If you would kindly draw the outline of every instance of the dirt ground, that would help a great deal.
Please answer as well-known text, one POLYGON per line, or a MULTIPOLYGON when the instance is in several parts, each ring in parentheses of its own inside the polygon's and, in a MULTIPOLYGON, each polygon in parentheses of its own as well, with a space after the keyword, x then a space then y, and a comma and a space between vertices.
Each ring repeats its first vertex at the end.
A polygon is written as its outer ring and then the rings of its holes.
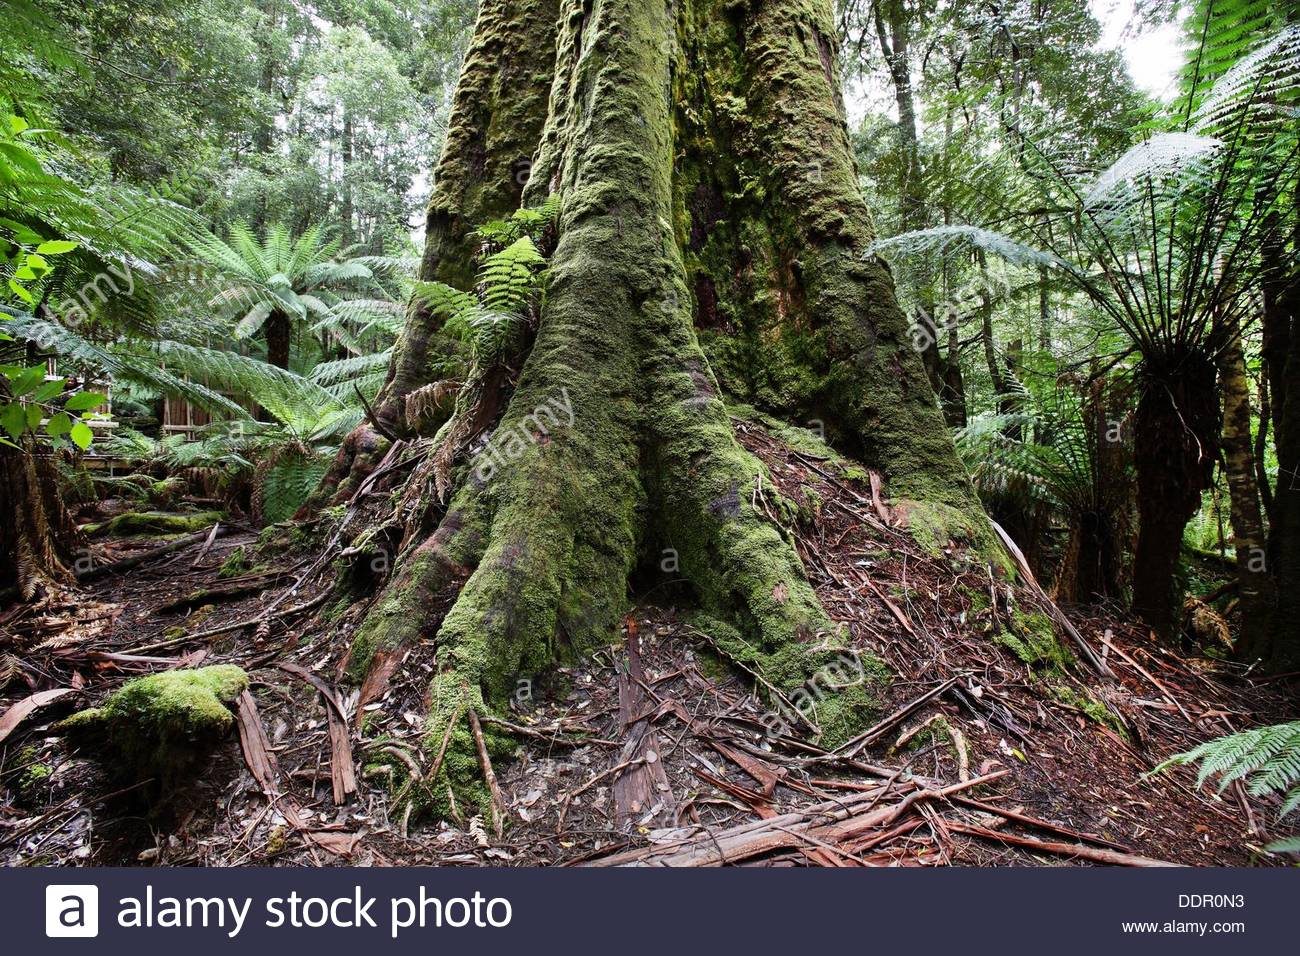
MULTIPOLYGON (((801 505, 797 546, 825 608, 846 627, 853 647, 884 659, 897 674, 877 723, 862 739, 831 754, 814 745, 798 720, 773 737, 769 699, 674 607, 670 588, 642 595, 608 649, 536 686, 522 685, 506 729, 521 742, 517 759, 495 766, 500 801, 492 817, 410 820, 390 778, 396 760, 417 776, 429 771, 430 750, 421 746, 424 700, 437 653, 431 643, 410 649, 384 693, 357 713, 358 691, 340 679, 347 632, 366 607, 328 615, 326 576, 303 577, 313 555, 285 556, 259 574, 220 579, 217 570, 256 535, 240 527, 98 582, 80 596, 0 610, 0 714, 46 690, 0 742, 0 858, 6 865, 560 865, 624 863, 879 866, 1118 864, 1282 865, 1261 848, 1277 836, 1276 807, 1235 788, 1198 790, 1189 768, 1147 776, 1157 763, 1212 736, 1296 716, 1296 679, 1262 679, 1235 665, 1159 645, 1118 614, 1065 608, 1080 636, 1114 676, 1097 674, 1058 627, 1071 661, 1036 659, 1012 639, 1017 621, 1053 610, 1043 595, 972 570, 957 547, 925 551, 876 492, 826 458, 787 446, 760 427, 738 422, 745 445, 764 459, 782 495, 801 505), (57 720, 144 672, 222 662, 237 663, 252 676, 250 707, 240 709, 240 727, 165 811, 144 809, 140 790, 50 729, 57 720)), ((117 539, 98 545, 100 560, 113 561, 158 545, 149 539, 117 539)))

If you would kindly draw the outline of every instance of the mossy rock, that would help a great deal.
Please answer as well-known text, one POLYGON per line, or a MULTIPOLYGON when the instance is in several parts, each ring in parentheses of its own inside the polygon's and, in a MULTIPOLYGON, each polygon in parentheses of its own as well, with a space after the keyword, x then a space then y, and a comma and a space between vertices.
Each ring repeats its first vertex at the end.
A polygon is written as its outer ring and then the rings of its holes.
POLYGON ((94 537, 158 536, 190 534, 203 530, 225 519, 224 513, 216 511, 206 511, 186 514, 165 512, 129 512, 118 515, 102 523, 88 527, 87 532, 94 537))
POLYGON ((173 789, 232 728, 235 722, 230 707, 248 687, 248 675, 235 665, 217 665, 199 669, 162 672, 133 680, 109 696, 101 706, 76 713, 57 726, 72 736, 102 740, 114 755, 123 758, 118 767, 140 779, 153 778, 164 792, 173 789))

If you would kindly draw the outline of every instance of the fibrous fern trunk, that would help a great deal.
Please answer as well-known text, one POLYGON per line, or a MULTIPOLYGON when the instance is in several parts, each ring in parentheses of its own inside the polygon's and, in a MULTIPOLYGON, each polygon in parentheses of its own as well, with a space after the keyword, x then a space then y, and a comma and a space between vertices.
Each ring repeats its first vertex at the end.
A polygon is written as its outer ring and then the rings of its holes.
MULTIPOLYGON (((13 598, 29 599, 43 587, 70 585, 74 580, 72 570, 75 546, 79 539, 76 526, 62 498, 58 476, 51 459, 36 455, 29 439, 20 447, 0 442, 0 605, 13 598)), ((0 402, 9 397, 8 383, 0 378, 0 402)))
MULTIPOLYGON (((413 549, 363 623, 352 646, 351 669, 359 680, 417 639, 437 641, 429 739, 451 743, 440 773, 457 789, 475 777, 474 746, 463 713, 505 707, 520 676, 543 675, 559 658, 609 644, 628 605, 628 578, 639 565, 668 552, 712 627, 776 686, 792 689, 844 648, 844 639, 821 608, 781 527, 760 465, 735 440, 722 387, 792 417, 821 418, 828 432, 885 474, 904 514, 985 545, 985 523, 956 455, 883 264, 866 253, 874 234, 858 186, 839 101, 830 0, 562 0, 552 31, 555 55, 549 105, 523 202, 531 207, 558 196, 561 210, 538 327, 485 451, 457 459, 450 501, 435 532, 413 549)), ((490 143, 500 118, 536 101, 535 75, 521 90, 483 83, 484 62, 470 53, 443 170, 491 176, 498 216, 522 141, 490 143)), ((545 35, 538 0, 484 3, 474 48, 524 58, 533 70, 549 58, 522 34, 545 35)), ((467 206, 436 197, 428 241, 438 277, 474 275, 467 206)), ((388 401, 428 384, 432 322, 416 310, 389 384, 388 401)), ((829 739, 846 734, 869 716, 870 686, 822 702, 812 719, 829 739)), ((445 789, 435 780, 430 799, 443 802, 445 789)), ((455 414, 471 414, 463 391, 455 414)))
POLYGON ((1139 530, 1134 557, 1133 610, 1159 637, 1171 637, 1178 617, 1177 574, 1184 530, 1201 505, 1202 492, 1211 484, 1220 432, 1220 413, 1214 362, 1210 356, 1196 349, 1156 359, 1148 357, 1140 374, 1138 403, 1135 415, 1135 455, 1139 530))

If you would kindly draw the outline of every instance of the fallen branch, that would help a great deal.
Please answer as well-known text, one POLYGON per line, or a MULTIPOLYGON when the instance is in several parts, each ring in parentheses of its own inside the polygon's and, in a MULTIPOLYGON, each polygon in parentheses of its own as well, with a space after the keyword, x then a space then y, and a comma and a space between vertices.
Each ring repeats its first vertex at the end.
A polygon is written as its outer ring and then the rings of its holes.
POLYGON ((834 751, 835 756, 847 759, 852 757, 865 747, 877 741, 894 726, 920 707, 941 695, 954 686, 959 678, 954 676, 917 698, 904 705, 856 737, 843 744, 834 751))
POLYGON ((481 770, 490 790, 492 806, 492 815, 495 834, 499 840, 502 836, 507 805, 492 767, 477 714, 471 707, 468 712, 470 724, 479 758, 481 770))
POLYGON ((1094 671, 1104 676, 1114 678, 1115 674, 1038 583, 1023 553, 1010 536, 998 523, 990 518, 989 522, 1014 560, 1027 585, 1045 606, 1049 615, 1071 638, 1094 671))
POLYGON ((737 863, 781 849, 801 849, 811 839, 833 846, 859 838, 873 831, 890 827, 919 801, 940 800, 959 792, 988 784, 1007 775, 1005 769, 972 780, 937 789, 917 790, 894 805, 875 807, 875 796, 866 794, 816 805, 803 811, 787 813, 720 831, 710 831, 676 843, 647 847, 616 854, 592 861, 592 866, 666 866, 699 867, 737 863))
POLYGON ((950 821, 946 824, 950 830, 1027 849, 1110 865, 1140 867, 1174 867, 1178 864, 1113 850, 1090 847, 1078 844, 1042 841, 1015 834, 991 830, 984 827, 950 821))
POLYGON ((283 619, 315 608, 327 600, 331 592, 327 589, 316 597, 305 603, 273 613, 265 612, 257 617, 232 623, 215 628, 130 649, 129 653, 143 653, 155 651, 180 644, 207 639, 261 624, 273 620, 283 619))
POLYGON ((96 566, 75 573, 79 582, 91 581, 107 575, 120 573, 132 569, 156 559, 187 548, 195 544, 206 541, 225 533, 226 528, 219 523, 207 529, 176 539, 143 552, 108 564, 96 566))

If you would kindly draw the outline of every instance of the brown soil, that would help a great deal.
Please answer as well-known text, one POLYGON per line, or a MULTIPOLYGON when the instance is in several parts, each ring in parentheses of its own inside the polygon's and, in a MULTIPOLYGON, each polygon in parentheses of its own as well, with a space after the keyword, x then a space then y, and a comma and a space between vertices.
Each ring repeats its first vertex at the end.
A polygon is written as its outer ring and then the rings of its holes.
MULTIPOLYGON (((0 610, 0 715, 31 694, 60 687, 76 690, 30 715, 0 745, 0 860, 9 865, 337 865, 543 865, 597 862, 618 852, 671 853, 755 824, 771 830, 733 862, 771 865, 1021 865, 1159 860, 1213 866, 1283 863, 1260 849, 1278 835, 1276 808, 1237 789, 1198 791, 1190 769, 1145 776, 1160 761, 1214 735, 1295 717, 1295 682, 1258 680, 1235 665, 1157 645, 1121 615, 1067 608, 1080 633, 1116 673, 1112 681, 1082 666, 1028 665, 995 639, 1018 614, 1043 608, 1031 593, 971 570, 958 545, 927 555, 865 483, 850 481, 833 464, 786 447, 756 426, 740 423, 743 443, 765 460, 783 496, 809 505, 795 533, 808 572, 828 612, 847 627, 854 646, 881 656, 898 673, 869 747, 830 755, 795 735, 770 740, 762 733, 766 707, 746 674, 728 667, 707 638, 684 623, 665 587, 642 596, 611 648, 522 695, 511 719, 521 742, 517 760, 497 767, 506 825, 498 838, 490 818, 412 822, 393 809, 380 751, 424 772, 430 756, 419 747, 434 646, 410 650, 383 697, 356 719, 357 692, 339 681, 343 637, 365 608, 330 608, 312 554, 276 557, 273 573, 219 581, 216 570, 237 546, 251 546, 255 535, 243 530, 102 580, 82 595, 0 610), (233 736, 189 788, 160 813, 49 729, 56 720, 142 672, 218 661, 243 665, 278 774, 270 786, 249 769, 258 762, 233 736), (281 665, 297 665, 337 690, 348 724, 360 792, 341 807, 332 800, 330 726, 320 692, 281 665), (208 637, 192 635, 306 605, 306 610, 208 637), (957 793, 950 789, 973 777, 988 781, 957 793), (197 592, 216 588, 234 593, 188 600, 197 592)), ((109 561, 157 543, 111 541, 109 561)))

